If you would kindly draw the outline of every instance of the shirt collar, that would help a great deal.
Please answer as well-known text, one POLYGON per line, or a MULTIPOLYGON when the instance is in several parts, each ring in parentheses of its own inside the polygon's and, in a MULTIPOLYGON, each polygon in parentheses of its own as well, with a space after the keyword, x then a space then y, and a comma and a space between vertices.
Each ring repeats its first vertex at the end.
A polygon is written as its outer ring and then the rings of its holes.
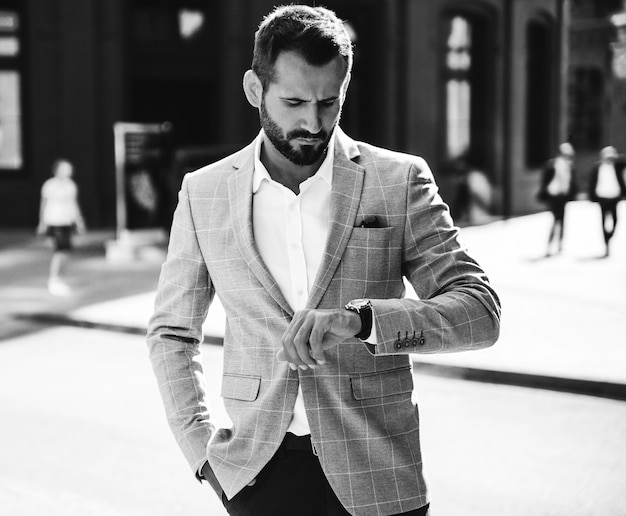
MULTIPOLYGON (((262 128, 255 141, 254 154, 254 168, 252 188, 253 195, 257 192, 264 180, 273 181, 266 168, 261 161, 260 156, 264 133, 262 128)), ((321 178, 331 189, 332 185, 334 158, 335 140, 335 134, 334 130, 328 145, 326 156, 316 173, 309 180, 315 178, 321 178)))

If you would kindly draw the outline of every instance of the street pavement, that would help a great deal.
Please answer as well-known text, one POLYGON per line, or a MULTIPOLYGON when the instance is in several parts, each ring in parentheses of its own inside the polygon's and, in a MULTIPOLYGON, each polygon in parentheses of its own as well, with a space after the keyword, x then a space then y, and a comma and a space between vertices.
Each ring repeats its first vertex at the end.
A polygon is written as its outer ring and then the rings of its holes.
MULTIPOLYGON (((617 228, 609 257, 605 257, 598 206, 586 200, 568 204, 564 248, 561 254, 546 258, 545 253, 551 215, 544 212, 462 229, 462 239, 487 272, 502 301, 503 308, 501 338, 495 346, 486 350, 442 355, 414 355, 416 368, 424 373, 585 393, 626 400, 626 221, 617 228)), ((5 332, 19 333, 21 327, 52 322, 113 329, 143 334, 152 308, 160 263, 159 259, 128 263, 108 263, 103 257, 103 242, 114 235, 98 233, 81 237, 68 271, 74 296, 56 299, 45 291, 46 260, 50 252, 43 241, 18 233, 4 238, 9 244, 0 246, 0 316, 6 319, 5 332)), ((224 314, 218 300, 211 308, 204 329, 206 342, 219 343, 224 334, 224 314)), ((626 219, 626 201, 619 205, 620 220, 626 219)))
MULTIPOLYGON (((610 256, 605 259, 598 207, 582 200, 569 205, 564 251, 558 256, 544 258, 550 216, 545 212, 462 229, 462 239, 487 271, 503 302, 501 341, 486 351, 414 357, 415 377, 423 420, 424 453, 439 516, 520 516, 531 513, 548 516, 626 516, 626 351, 626 225, 618 226, 610 256)), ((57 515, 117 515, 224 514, 215 496, 189 479, 189 473, 166 427, 141 338, 151 311, 160 263, 158 252, 139 262, 113 263, 104 260, 104 242, 114 235, 95 231, 79 237, 67 274, 74 293, 65 299, 48 295, 45 282, 50 251, 45 242, 23 231, 0 232, 0 472, 0 516, 57 515)), ((205 345, 202 353, 212 393, 219 393, 221 346, 205 345)), ((215 304, 205 326, 206 342, 217 343, 223 334, 223 311, 215 304)), ((213 400, 217 420, 228 424, 217 397, 213 400)), ((619 207, 621 220, 626 220, 626 202, 619 207)))
MULTIPOLYGON (((198 484, 169 432, 142 336, 91 328, 56 325, 0 342, 0 516, 225 516, 225 512, 206 484, 198 484)), ((626 449, 626 402, 597 397, 476 382, 419 374, 413 375, 421 418, 422 449, 432 494, 434 516, 626 516, 626 449)), ((206 345, 202 349, 212 415, 217 425, 229 425, 219 395, 222 346, 206 345)))

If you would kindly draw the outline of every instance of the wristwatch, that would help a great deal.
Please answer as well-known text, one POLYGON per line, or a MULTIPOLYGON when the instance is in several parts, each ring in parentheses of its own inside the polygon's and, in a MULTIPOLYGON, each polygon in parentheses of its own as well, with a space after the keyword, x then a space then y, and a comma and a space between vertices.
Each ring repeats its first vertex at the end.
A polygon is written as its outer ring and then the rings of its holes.
POLYGON ((360 316, 361 322, 361 331, 354 336, 362 340, 363 340, 371 335, 373 321, 372 306, 369 299, 356 299, 349 302, 345 305, 345 309, 355 312, 360 316))

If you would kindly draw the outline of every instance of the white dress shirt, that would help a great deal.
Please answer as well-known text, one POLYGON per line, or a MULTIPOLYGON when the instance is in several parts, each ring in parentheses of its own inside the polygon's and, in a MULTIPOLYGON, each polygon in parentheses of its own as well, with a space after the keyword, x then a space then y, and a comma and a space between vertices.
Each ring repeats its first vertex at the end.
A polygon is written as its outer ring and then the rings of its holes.
MULTIPOLYGON (((253 182, 253 226, 254 238, 262 259, 291 307, 296 311, 304 308, 321 262, 329 230, 329 214, 334 158, 334 135, 330 141, 326 156, 317 172, 300 184, 300 191, 297 195, 289 189, 272 179, 260 159, 263 138, 261 133, 256 141, 253 182)), ((299 388, 293 418, 287 430, 297 435, 304 435, 311 432, 306 416, 301 389, 299 388)))

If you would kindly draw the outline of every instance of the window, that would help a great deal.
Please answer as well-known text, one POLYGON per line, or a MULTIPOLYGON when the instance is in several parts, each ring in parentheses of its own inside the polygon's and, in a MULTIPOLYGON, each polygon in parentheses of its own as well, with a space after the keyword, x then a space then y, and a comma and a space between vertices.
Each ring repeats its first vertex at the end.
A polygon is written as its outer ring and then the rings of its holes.
POLYGON ((568 89, 569 121, 568 133, 572 144, 576 150, 591 150, 595 151, 603 145, 603 134, 602 125, 603 115, 604 77, 602 69, 593 67, 577 67, 570 72, 568 89))
POLYGON ((493 12, 487 9, 461 9, 447 13, 443 20, 443 48, 442 61, 444 98, 442 109, 443 119, 442 152, 445 163, 454 164, 462 163, 473 168, 479 169, 490 175, 493 170, 494 128, 494 28, 495 24, 493 12))
POLYGON ((553 64, 555 49, 555 37, 553 25, 547 17, 537 17, 529 22, 526 29, 527 48, 526 93, 526 163, 528 167, 537 167, 549 159, 555 144, 555 126, 554 107, 556 99, 555 90, 556 81, 555 72, 556 68, 553 64))
POLYGON ((472 90, 470 80, 470 74, 472 63, 472 28, 467 18, 455 16, 449 20, 445 66, 446 72, 446 133, 445 137, 446 145, 446 159, 451 160, 459 159, 469 152, 471 134, 470 130, 471 116, 471 102, 472 90))
POLYGON ((135 44, 146 47, 150 47, 154 45, 178 49, 178 50, 206 45, 210 30, 208 23, 207 8, 206 1, 192 0, 134 0, 131 13, 132 24, 131 33, 135 44))
POLYGON ((23 162, 22 125, 21 88, 22 76, 20 70, 21 55, 22 51, 20 38, 21 20, 18 12, 13 10, 0 10, 0 170, 17 170, 22 168, 23 162))

